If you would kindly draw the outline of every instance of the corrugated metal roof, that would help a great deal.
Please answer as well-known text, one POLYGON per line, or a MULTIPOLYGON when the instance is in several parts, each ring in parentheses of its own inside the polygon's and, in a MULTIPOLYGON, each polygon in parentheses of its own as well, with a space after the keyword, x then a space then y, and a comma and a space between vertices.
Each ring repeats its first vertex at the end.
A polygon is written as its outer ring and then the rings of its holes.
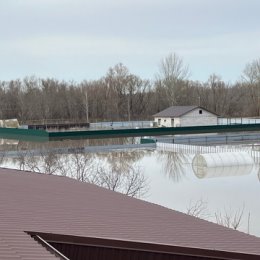
POLYGON ((260 255, 260 238, 252 236, 236 231, 160 206, 125 196, 121 194, 101 188, 91 184, 83 183, 64 177, 53 176, 6 169, 0 169, 0 243, 0 259, 42 259, 58 259, 33 239, 25 232, 49 233, 83 237, 91 237, 127 241, 131 241, 191 248, 197 248, 230 252, 244 253, 260 255))
POLYGON ((193 110, 197 108, 200 108, 205 110, 215 115, 217 115, 216 114, 209 111, 201 107, 197 106, 172 106, 152 116, 157 117, 180 117, 193 110))

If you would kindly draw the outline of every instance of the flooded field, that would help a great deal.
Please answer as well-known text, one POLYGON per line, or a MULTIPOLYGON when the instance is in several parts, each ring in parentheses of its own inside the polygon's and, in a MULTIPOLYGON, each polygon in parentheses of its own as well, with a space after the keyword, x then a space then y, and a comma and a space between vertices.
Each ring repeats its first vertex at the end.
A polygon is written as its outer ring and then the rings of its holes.
MULTIPOLYGON (((15 168, 62 175, 75 178, 82 181, 88 181, 133 196, 173 209, 187 213, 252 234, 260 236, 260 208, 258 200, 260 196, 260 182, 259 159, 246 148, 227 150, 215 150, 207 147, 200 150, 191 149, 187 145, 185 150, 178 146, 173 150, 160 147, 154 149, 124 150, 109 152, 103 151, 87 153, 75 152, 63 154, 56 154, 51 151, 47 154, 34 156, 27 154, 11 157, 1 156, 1 167, 15 168)), ((63 142, 54 142, 50 144, 6 143, 2 145, 2 151, 26 151, 32 149, 38 150, 57 147, 68 147, 76 149, 83 146, 96 145, 133 144, 138 143, 138 139, 130 138, 124 139, 98 140, 63 142)))

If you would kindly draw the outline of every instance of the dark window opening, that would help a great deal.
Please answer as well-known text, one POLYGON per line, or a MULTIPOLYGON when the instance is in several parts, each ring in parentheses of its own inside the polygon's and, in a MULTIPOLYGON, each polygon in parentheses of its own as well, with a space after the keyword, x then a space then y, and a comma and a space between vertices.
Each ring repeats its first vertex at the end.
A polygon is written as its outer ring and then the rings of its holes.
POLYGON ((199 110, 199 114, 202 114, 202 110, 199 110))

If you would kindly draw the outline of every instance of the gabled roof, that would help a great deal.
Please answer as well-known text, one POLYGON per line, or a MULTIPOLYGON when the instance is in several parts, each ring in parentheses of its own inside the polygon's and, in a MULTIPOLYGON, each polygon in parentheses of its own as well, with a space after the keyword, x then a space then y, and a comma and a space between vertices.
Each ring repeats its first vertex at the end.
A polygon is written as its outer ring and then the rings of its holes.
POLYGON ((212 114, 216 115, 218 114, 213 113, 202 107, 198 106, 172 106, 168 108, 152 116, 155 117, 180 117, 195 109, 200 108, 207 111, 212 114))
POLYGON ((0 169, 0 259, 41 259, 62 259, 50 252, 28 234, 33 233, 41 233, 75 237, 101 239, 115 241, 123 241, 131 243, 138 243, 142 248, 142 245, 163 245, 169 248, 198 249, 203 251, 241 253, 260 256, 260 238, 252 236, 236 231, 160 206, 136 199, 86 183, 82 183, 65 177, 52 176, 7 169, 0 169))

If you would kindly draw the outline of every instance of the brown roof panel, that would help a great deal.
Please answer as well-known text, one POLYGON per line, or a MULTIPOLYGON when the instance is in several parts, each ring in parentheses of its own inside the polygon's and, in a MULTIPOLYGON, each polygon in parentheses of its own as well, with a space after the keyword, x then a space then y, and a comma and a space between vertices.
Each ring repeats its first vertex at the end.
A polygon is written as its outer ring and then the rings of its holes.
MULTIPOLYGON (((0 169, 0 239, 4 241, 3 251, 6 256, 9 247, 15 249, 13 254, 23 259, 29 259, 34 256, 39 255, 34 259, 58 259, 42 247, 24 231, 46 233, 60 234, 69 236, 88 237, 155 244, 231 252, 253 254, 260 255, 260 238, 252 236, 236 231, 160 206, 136 199, 86 183, 82 183, 66 177, 53 176, 6 169, 0 169)), ((4 259, 1 254, 0 249, 0 259, 4 259)))

